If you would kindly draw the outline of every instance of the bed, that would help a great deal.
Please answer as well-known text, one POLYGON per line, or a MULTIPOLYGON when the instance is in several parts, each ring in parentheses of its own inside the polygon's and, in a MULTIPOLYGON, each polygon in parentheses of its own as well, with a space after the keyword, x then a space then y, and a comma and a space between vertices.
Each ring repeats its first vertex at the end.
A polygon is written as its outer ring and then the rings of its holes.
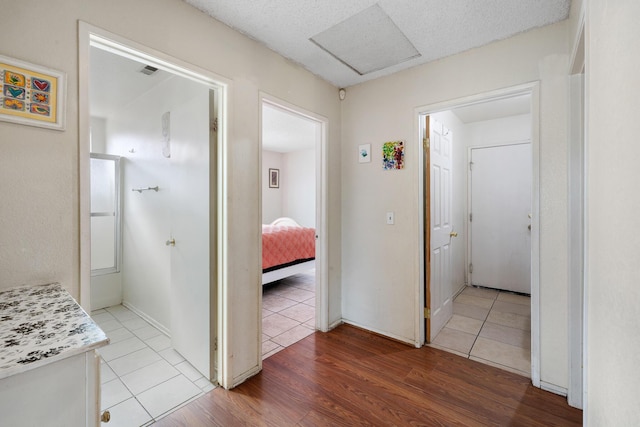
POLYGON ((292 219, 287 217, 277 219, 270 224, 262 224, 262 266, 263 270, 262 285, 266 284, 306 271, 315 267, 315 229, 301 226, 292 219))

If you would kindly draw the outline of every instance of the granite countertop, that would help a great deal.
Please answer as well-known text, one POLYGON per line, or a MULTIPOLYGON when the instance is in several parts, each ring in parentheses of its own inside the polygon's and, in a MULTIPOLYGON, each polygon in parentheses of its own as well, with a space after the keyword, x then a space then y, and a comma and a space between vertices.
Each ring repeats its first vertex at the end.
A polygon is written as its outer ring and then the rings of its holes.
POLYGON ((108 344, 108 338, 66 290, 58 283, 16 288, 0 292, 0 379, 98 348, 108 344))

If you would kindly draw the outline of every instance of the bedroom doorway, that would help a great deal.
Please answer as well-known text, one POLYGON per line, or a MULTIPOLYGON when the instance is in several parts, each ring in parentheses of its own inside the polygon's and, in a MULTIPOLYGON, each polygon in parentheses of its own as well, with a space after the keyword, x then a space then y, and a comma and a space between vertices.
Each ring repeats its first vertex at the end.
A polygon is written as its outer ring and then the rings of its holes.
POLYGON ((319 190, 322 186, 322 158, 324 123, 314 116, 278 101, 263 98, 261 109, 262 119, 261 139, 262 225, 262 311, 262 337, 261 346, 262 360, 322 328, 321 304, 323 299, 317 296, 321 287, 322 256, 322 201, 319 190))

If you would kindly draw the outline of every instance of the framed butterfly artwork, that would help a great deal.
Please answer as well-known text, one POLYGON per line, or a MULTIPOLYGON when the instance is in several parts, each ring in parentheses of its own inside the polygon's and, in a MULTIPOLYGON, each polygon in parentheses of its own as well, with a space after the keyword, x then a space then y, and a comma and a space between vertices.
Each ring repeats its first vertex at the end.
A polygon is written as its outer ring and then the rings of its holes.
POLYGON ((0 55, 0 120, 10 122, 59 130, 64 130, 65 120, 65 111, 64 107, 65 95, 65 73, 15 59, 0 55))

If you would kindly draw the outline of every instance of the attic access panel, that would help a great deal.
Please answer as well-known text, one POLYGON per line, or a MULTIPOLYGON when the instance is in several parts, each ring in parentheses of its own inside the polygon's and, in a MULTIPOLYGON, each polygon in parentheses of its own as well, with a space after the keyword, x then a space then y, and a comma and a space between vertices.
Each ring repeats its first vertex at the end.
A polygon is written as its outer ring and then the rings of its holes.
POLYGON ((362 76, 421 56, 419 52, 385 12, 376 4, 322 32, 312 37, 310 41, 362 76))

